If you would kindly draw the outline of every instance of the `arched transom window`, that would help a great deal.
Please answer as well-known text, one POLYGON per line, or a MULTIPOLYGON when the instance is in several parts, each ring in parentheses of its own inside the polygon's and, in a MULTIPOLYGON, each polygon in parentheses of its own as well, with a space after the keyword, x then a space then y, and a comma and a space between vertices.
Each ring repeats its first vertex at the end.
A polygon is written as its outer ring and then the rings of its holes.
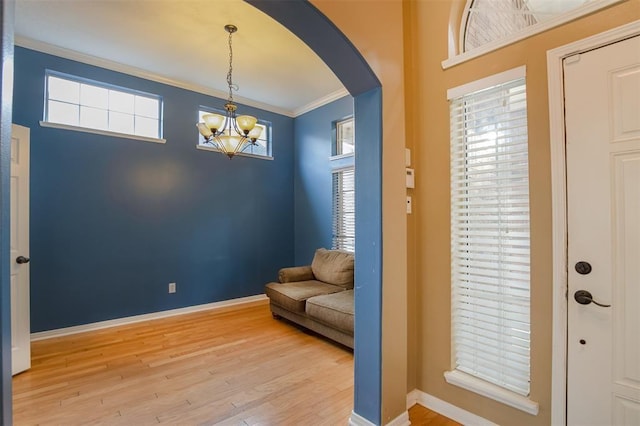
POLYGON ((558 15, 581 6, 595 0, 468 0, 462 20, 461 37, 461 51, 466 52, 495 40, 502 39, 517 33, 528 27, 551 19, 558 15))

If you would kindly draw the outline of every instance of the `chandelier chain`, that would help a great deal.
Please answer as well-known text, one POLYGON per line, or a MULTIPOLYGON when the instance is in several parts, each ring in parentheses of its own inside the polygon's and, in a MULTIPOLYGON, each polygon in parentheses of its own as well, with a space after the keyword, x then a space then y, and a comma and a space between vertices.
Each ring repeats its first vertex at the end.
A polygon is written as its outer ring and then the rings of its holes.
POLYGON ((233 98, 232 91, 234 87, 232 79, 232 73, 233 69, 232 64, 233 59, 232 40, 232 33, 230 30, 228 39, 229 51, 229 70, 227 76, 227 81, 229 88, 229 98, 228 100, 232 102, 233 98))

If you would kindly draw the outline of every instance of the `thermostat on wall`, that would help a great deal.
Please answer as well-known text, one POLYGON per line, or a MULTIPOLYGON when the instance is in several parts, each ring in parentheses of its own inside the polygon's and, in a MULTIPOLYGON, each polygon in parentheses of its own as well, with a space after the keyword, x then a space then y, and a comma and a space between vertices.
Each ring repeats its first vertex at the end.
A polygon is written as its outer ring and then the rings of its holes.
POLYGON ((414 171, 414 169, 410 168, 406 168, 406 187, 409 188, 415 188, 414 171))

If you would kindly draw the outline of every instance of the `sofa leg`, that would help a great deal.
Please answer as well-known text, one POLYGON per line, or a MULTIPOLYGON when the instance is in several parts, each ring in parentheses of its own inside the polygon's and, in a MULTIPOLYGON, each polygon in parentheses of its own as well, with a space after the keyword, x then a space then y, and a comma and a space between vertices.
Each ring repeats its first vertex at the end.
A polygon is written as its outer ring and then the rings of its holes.
POLYGON ((274 312, 271 312, 273 318, 277 320, 278 320, 282 317, 280 315, 274 312))

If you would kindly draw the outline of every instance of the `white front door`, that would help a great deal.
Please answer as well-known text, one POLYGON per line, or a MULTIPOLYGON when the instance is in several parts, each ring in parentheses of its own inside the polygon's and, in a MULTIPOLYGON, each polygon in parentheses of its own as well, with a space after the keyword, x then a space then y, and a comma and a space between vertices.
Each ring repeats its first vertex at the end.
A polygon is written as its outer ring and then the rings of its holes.
POLYGON ((29 129, 18 125, 12 125, 11 155, 10 214, 11 230, 10 234, 11 294, 11 326, 12 348, 12 374, 16 374, 30 368, 31 364, 30 337, 30 299, 29 295, 30 285, 29 252, 29 168, 30 150, 29 129))
POLYGON ((640 425, 640 36, 629 39, 564 59, 567 178, 568 244, 567 425, 640 425), (576 301, 576 293, 582 290, 590 293, 578 293, 583 304, 576 301), (601 304, 606 306, 588 303, 591 299, 601 304))

